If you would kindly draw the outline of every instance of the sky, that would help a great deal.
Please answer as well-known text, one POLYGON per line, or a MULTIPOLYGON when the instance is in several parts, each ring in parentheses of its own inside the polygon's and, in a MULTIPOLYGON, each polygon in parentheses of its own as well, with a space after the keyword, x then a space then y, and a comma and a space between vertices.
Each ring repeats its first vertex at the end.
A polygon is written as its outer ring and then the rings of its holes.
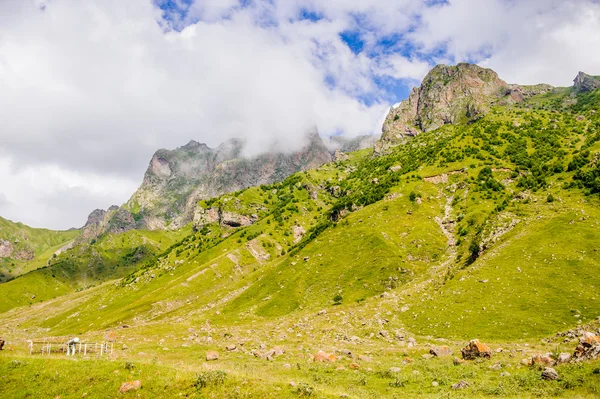
POLYGON ((214 146, 231 137, 243 138, 255 153, 275 139, 292 149, 301 145, 305 132, 315 125, 323 136, 380 134, 382 122, 391 104, 402 101, 436 63, 472 62, 493 69, 508 83, 570 85, 579 70, 600 76, 600 1, 587 0, 175 0, 1 0, 0 9, 0 216, 36 227, 63 229, 82 226, 91 210, 124 203, 138 187, 153 153, 160 148, 177 148, 192 139, 214 146))

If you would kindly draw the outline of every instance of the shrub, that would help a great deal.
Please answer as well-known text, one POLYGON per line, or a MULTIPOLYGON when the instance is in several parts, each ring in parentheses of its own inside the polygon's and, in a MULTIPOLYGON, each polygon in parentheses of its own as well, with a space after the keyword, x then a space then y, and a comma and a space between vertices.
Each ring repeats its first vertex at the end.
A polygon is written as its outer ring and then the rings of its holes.
POLYGON ((226 378, 227 372, 219 370, 214 370, 216 371, 211 371, 201 372, 198 376, 196 381, 194 385, 196 389, 200 389, 211 386, 219 386, 224 384, 226 378))
POLYGON ((333 299, 335 305, 337 305, 341 304, 341 303, 343 299, 343 298, 340 294, 336 295, 333 299))
POLYGON ((309 397, 313 395, 314 393, 314 388, 305 383, 299 383, 297 387, 294 391, 294 393, 301 397, 309 397))

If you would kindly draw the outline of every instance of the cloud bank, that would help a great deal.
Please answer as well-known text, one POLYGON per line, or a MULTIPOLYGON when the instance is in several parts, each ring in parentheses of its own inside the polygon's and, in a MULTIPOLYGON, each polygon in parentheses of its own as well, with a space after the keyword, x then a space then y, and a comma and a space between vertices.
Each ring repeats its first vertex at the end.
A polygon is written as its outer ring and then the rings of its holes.
POLYGON ((7 0, 0 2, 0 181, 4 184, 0 201, 0 215, 39 227, 64 228, 82 225, 91 209, 123 203, 137 187, 153 151, 159 148, 175 148, 192 139, 215 146, 229 137, 243 137, 256 151, 276 139, 292 148, 300 144, 304 133, 316 124, 321 134, 377 134, 388 106, 404 98, 435 63, 469 61, 492 67, 508 82, 568 85, 578 70, 600 74, 600 4, 591 0, 558 1, 468 0, 437 1, 425 0, 252 0, 127 0, 7 0))

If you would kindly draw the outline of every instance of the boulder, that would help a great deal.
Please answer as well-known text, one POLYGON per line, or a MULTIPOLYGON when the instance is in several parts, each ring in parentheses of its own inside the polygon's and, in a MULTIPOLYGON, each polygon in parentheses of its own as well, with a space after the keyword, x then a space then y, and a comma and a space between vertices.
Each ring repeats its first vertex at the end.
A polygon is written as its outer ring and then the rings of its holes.
POLYGON ((207 361, 211 361, 218 360, 219 356, 219 353, 216 351, 209 351, 207 352, 206 353, 206 359, 207 361))
POLYGON ((557 359, 557 363, 566 363, 570 361, 571 359, 571 355, 568 353, 560 353, 560 354, 557 359))
POLYGON ((548 355, 534 354, 536 355, 533 355, 529 364, 531 365, 535 365, 552 366, 556 364, 556 362, 548 355))
POLYGON ((491 358, 492 352, 490 348, 486 344, 482 343, 477 339, 475 339, 470 341, 468 345, 464 348, 461 351, 463 359, 470 360, 474 359, 478 357, 487 358, 491 358))
POLYGON ((142 386, 142 382, 138 380, 134 380, 136 381, 125 382, 120 386, 119 391, 121 393, 125 393, 131 391, 139 390, 142 386))
POLYGON ((318 362, 333 362, 337 361, 337 357, 333 354, 331 353, 327 353, 323 351, 319 351, 316 355, 313 356, 313 361, 318 362))
POLYGON ((451 388, 455 390, 465 389, 465 388, 469 387, 470 384, 467 382, 463 380, 462 380, 457 383, 452 385, 451 388))
POLYGON ((573 355, 573 361, 579 361, 596 359, 600 357, 600 337, 590 332, 584 332, 581 338, 580 338, 578 346, 577 346, 573 355))
POLYGON ((453 364, 457 366, 463 364, 465 361, 464 360, 457 357, 454 357, 453 362, 453 364))
POLYGON ((541 375, 543 379, 550 380, 556 380, 560 377, 559 376, 555 369, 548 367, 546 367, 543 371, 541 375))
POLYGON ((367 362, 371 362, 373 361, 372 357, 371 357, 367 355, 359 355, 358 358, 360 361, 367 362))
POLYGON ((448 346, 444 345, 442 346, 434 347, 430 349, 430 354, 431 354, 437 357, 450 356, 453 352, 448 346))

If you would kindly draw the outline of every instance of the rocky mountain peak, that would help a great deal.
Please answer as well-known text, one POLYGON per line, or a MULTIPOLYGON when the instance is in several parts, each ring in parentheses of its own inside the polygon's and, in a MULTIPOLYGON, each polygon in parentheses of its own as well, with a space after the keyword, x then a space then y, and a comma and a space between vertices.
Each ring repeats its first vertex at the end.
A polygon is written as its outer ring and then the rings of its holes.
POLYGON ((88 217, 87 221, 84 226, 84 228, 89 226, 101 224, 103 222, 106 211, 102 209, 96 209, 90 213, 88 217))
POLYGON ((580 71, 574 80, 574 89, 578 92, 588 92, 600 88, 600 77, 592 76, 580 71))
POLYGON ((390 110, 383 126, 382 142, 393 143, 402 141, 405 137, 436 129, 447 123, 456 123, 462 120, 468 120, 486 112, 491 102, 505 95, 510 90, 509 85, 498 77, 497 73, 490 69, 483 68, 473 64, 461 63, 455 66, 437 65, 428 73, 419 87, 415 87, 410 94, 409 98, 390 110))
POLYGON ((243 155, 245 141, 235 138, 227 140, 214 149, 193 140, 183 146, 173 150, 161 149, 153 155, 141 186, 124 206, 106 217, 105 230, 112 231, 120 231, 137 228, 153 229, 178 228, 192 221, 197 202, 201 199, 206 199, 252 186, 271 183, 282 180, 293 173, 317 167, 332 160, 332 155, 316 131, 308 132, 306 144, 303 148, 290 152, 271 151, 249 158, 243 155))
POLYGON ((181 149, 188 151, 203 152, 210 151, 210 148, 204 143, 200 143, 194 140, 190 140, 187 144, 181 147, 181 149))
POLYGON ((527 97, 553 89, 548 85, 524 86, 510 85, 500 78, 495 71, 474 64, 460 63, 454 66, 442 65, 435 66, 426 76, 419 87, 414 87, 410 94, 409 98, 392 107, 383 125, 381 138, 375 146, 376 151, 381 151, 387 147, 404 142, 407 137, 414 136, 420 133, 434 130, 446 124, 454 124, 476 119, 487 113, 492 105, 500 101, 515 103, 522 101, 527 97))

